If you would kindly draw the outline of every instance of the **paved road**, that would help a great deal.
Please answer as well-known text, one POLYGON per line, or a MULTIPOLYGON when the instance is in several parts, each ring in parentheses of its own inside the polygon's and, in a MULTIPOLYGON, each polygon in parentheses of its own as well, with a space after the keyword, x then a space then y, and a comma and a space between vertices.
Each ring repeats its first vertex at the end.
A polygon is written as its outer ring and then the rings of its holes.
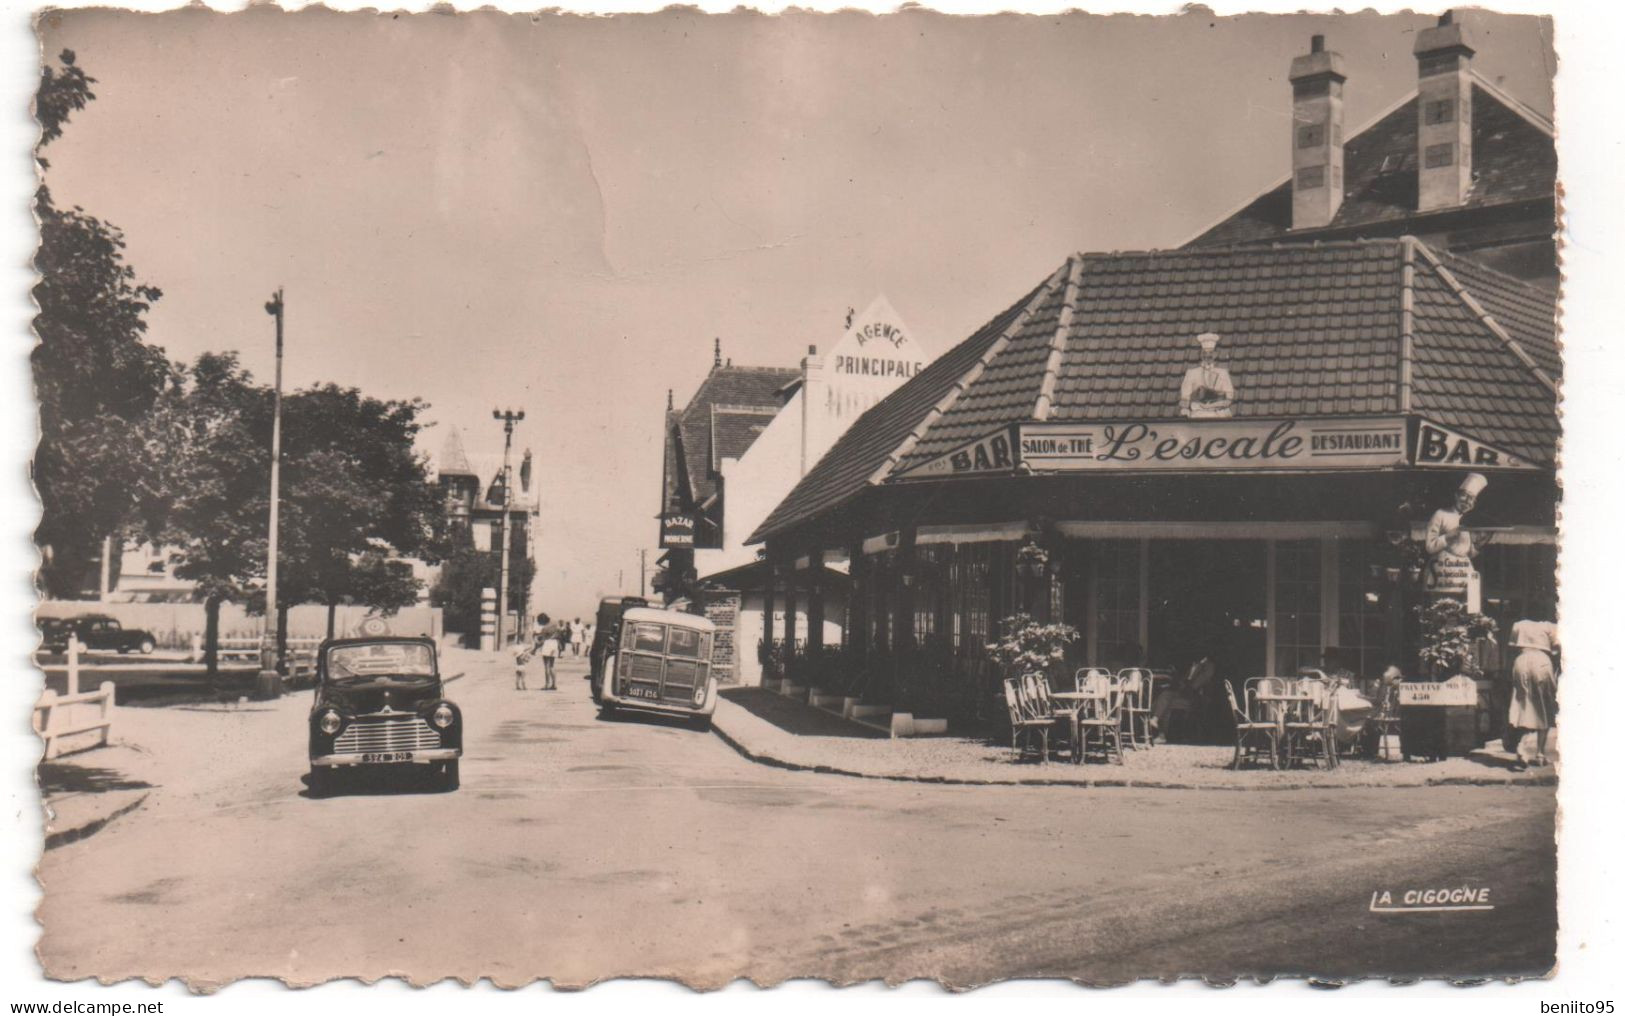
POLYGON ((514 693, 503 672, 478 670, 453 687, 470 723, 462 791, 446 796, 403 786, 320 800, 304 796, 303 696, 240 712, 142 710, 143 729, 161 751, 166 768, 148 805, 86 841, 49 852, 43 863, 42 956, 52 978, 186 976, 199 986, 257 974, 308 984, 339 976, 492 979, 507 986, 546 976, 570 986, 620 975, 680 976, 697 985, 815 975, 841 981, 937 977, 965 986, 1019 973, 1112 982, 1150 975, 1260 973, 1485 975, 1548 970, 1555 940, 1552 788, 1452 787, 1375 791, 1247 792, 940 786, 788 772, 747 763, 715 736, 657 722, 598 721, 574 660, 563 666, 559 692, 514 693), (1374 890, 1489 887, 1496 911, 1378 915, 1367 911, 1374 890))

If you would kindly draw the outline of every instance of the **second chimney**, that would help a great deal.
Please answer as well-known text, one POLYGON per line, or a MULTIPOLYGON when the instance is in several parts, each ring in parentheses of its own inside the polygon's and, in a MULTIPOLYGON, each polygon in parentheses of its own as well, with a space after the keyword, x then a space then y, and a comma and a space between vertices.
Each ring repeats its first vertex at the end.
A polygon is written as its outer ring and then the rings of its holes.
POLYGON ((1470 64, 1473 51, 1462 28, 1448 12, 1440 18, 1438 24, 1419 33, 1414 49, 1418 64, 1418 212, 1458 207, 1466 201, 1472 182, 1472 151, 1471 136, 1472 86, 1470 64))
POLYGON ((1324 49, 1324 36, 1314 35, 1309 53, 1292 60, 1289 77, 1293 88, 1292 177, 1292 230, 1315 228, 1330 224, 1340 207, 1343 196, 1343 85, 1346 80, 1341 55, 1324 49))

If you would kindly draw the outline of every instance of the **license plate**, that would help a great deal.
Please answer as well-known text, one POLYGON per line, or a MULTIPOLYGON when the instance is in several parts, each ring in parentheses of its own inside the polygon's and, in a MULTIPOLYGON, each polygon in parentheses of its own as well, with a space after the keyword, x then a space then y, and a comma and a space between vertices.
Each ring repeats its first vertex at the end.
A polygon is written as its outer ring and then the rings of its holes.
POLYGON ((659 696, 659 692, 657 688, 649 687, 642 687, 634 685, 628 688, 630 697, 651 700, 658 700, 659 696))
POLYGON ((414 752, 408 751, 399 751, 397 752, 363 753, 360 759, 362 763, 387 763, 412 761, 414 752))

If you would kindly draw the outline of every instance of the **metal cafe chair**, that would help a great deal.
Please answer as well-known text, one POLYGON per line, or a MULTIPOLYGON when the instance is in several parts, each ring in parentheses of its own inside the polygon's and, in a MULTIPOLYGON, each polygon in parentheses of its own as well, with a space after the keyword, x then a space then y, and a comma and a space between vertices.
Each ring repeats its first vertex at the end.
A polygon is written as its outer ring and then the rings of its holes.
POLYGON ((1084 692, 1086 688, 1086 683, 1093 678, 1100 678, 1111 679, 1112 675, 1108 669, 1095 666, 1086 666, 1078 669, 1074 675, 1074 687, 1077 692, 1084 692))
POLYGON ((1296 690, 1304 696, 1295 706, 1284 725, 1285 761, 1288 766, 1295 762, 1307 761, 1330 768, 1337 766, 1336 735, 1337 718, 1336 687, 1339 682, 1304 679, 1293 683, 1296 690))
POLYGON ((1395 750, 1391 745, 1390 739, 1399 737, 1400 719, 1398 709, 1398 685, 1385 685, 1379 693, 1375 712, 1367 719, 1365 736, 1368 742, 1367 754, 1372 758, 1393 759, 1395 750))
POLYGON ((1233 684, 1227 680, 1224 686, 1235 724, 1236 743, 1232 769, 1239 770, 1243 761, 1259 761, 1261 749, 1272 770, 1279 768, 1279 743, 1280 727, 1274 720, 1262 717, 1242 707, 1238 702, 1233 684))
POLYGON ((1058 703, 1052 696, 1047 676, 1040 674, 1028 674, 1023 676, 1020 687, 1020 698, 1030 718, 1040 719, 1048 717, 1058 721, 1056 729, 1063 732, 1069 749, 1076 758, 1076 725, 1078 710, 1076 706, 1058 703))
POLYGON ((1096 746, 1103 760, 1123 764, 1122 729, 1121 712, 1122 696, 1109 674, 1102 672, 1087 678, 1079 691, 1089 696, 1087 712, 1080 712, 1077 722, 1078 742, 1074 749, 1074 761, 1081 761, 1089 754, 1092 745, 1096 746))
POLYGON ((1151 673, 1143 668, 1126 668, 1118 673, 1117 685, 1122 698, 1121 708, 1123 725, 1127 736, 1127 745, 1132 748, 1151 747, 1150 730, 1151 708, 1152 700, 1150 696, 1151 673))
POLYGON ((1024 742, 1028 750, 1037 747, 1039 762, 1047 762, 1049 753, 1049 734, 1059 719, 1053 716, 1038 717, 1023 703, 1019 678, 1011 677, 1003 681, 1004 692, 1011 727, 1012 749, 1016 754, 1018 760, 1025 757, 1024 742))

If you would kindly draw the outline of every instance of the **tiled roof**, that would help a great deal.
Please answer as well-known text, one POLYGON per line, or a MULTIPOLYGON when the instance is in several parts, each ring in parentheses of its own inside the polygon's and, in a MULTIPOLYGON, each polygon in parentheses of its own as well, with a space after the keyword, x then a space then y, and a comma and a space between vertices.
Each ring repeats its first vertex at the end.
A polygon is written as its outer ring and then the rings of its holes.
POLYGON ((1540 464, 1553 464, 1560 428, 1555 411, 1555 394, 1494 328, 1488 326, 1471 305, 1479 300, 1464 300, 1458 285, 1465 286, 1431 252, 1423 249, 1415 260, 1414 306, 1415 321, 1413 410, 1423 415, 1540 464))
POLYGON ((1435 250, 1436 255, 1450 273, 1479 300, 1494 318, 1532 357, 1552 378, 1562 376, 1562 362, 1556 337, 1557 305, 1556 294, 1490 268, 1470 259, 1435 250))
MULTIPOLYGON (((1285 239, 1311 234, 1358 228, 1362 235, 1376 236, 1418 231, 1411 221, 1417 214, 1417 102, 1414 97, 1347 141, 1344 151, 1345 198, 1331 224, 1292 235, 1291 230, 1291 182, 1278 185, 1192 241, 1188 246, 1207 247, 1285 239)), ((1541 198, 1554 199, 1556 183, 1556 150, 1550 130, 1536 124, 1482 84, 1473 85, 1473 165, 1475 181, 1463 208, 1483 208, 1541 198)))
POLYGON ((720 469, 721 460, 728 458, 739 458, 745 453, 776 416, 781 407, 777 404, 770 406, 714 405, 711 409, 709 468, 714 472, 720 469))
POLYGON ((695 504, 704 503, 716 490, 714 463, 722 457, 736 457, 744 452, 760 431, 746 434, 747 429, 724 424, 720 445, 716 445, 718 430, 713 427, 713 406, 777 408, 781 405, 779 390, 800 373, 798 368, 745 367, 728 364, 713 367, 695 394, 677 416, 677 428, 667 430, 668 456, 672 455, 671 443, 679 445, 675 450, 676 467, 666 478, 666 496, 668 503, 676 492, 679 472, 686 477, 695 504))
POLYGON ((1235 417, 1397 415, 1406 412, 1401 389, 1406 346, 1402 333, 1407 264, 1412 268, 1412 404, 1408 409, 1542 465, 1553 462, 1558 431, 1554 391, 1543 363, 1556 360, 1553 320, 1529 288, 1473 264, 1459 275, 1420 242, 1409 239, 1074 256, 1037 289, 862 416, 752 535, 751 543, 800 525, 869 488, 1008 424, 1026 421, 1177 418, 1180 381, 1198 357, 1193 337, 1204 330, 1221 333, 1220 357, 1236 384, 1235 417), (1518 324, 1504 327, 1495 320, 1495 307, 1506 307, 1518 324))

